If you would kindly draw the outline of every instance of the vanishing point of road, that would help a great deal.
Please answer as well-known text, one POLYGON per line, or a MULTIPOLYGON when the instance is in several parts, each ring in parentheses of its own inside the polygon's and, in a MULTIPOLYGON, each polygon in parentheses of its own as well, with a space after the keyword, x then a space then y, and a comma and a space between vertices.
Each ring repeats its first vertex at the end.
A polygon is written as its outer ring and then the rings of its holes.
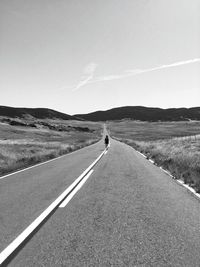
MULTIPOLYGON (((3 251, 45 210, 98 158, 102 154, 98 162, 93 166, 91 171, 86 173, 87 178, 82 185, 78 184, 79 190, 63 206, 61 201, 43 221, 2 264, 2 266, 22 267, 33 266, 148 266, 200 266, 200 202, 183 187, 178 184, 161 170, 149 162, 132 148, 122 143, 111 139, 111 146, 104 154, 104 145, 102 140, 95 144, 52 161, 0 179, 0 251, 3 251)), ((74 192, 70 190, 69 196, 74 192)))

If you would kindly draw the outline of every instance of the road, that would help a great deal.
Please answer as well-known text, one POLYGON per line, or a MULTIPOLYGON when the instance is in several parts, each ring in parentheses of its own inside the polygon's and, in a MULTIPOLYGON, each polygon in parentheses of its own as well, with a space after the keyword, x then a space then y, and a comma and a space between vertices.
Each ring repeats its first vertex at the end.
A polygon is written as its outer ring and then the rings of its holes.
MULTIPOLYGON (((45 221, 2 266, 77 266, 200 266, 200 202, 184 188, 177 183, 161 170, 152 164, 130 147, 115 140, 111 140, 111 145, 108 151, 93 168, 93 172, 86 182, 65 207, 56 209, 45 221)), ((0 180, 0 247, 1 251, 5 248, 73 182, 104 150, 103 141, 80 150, 56 160, 0 180)))

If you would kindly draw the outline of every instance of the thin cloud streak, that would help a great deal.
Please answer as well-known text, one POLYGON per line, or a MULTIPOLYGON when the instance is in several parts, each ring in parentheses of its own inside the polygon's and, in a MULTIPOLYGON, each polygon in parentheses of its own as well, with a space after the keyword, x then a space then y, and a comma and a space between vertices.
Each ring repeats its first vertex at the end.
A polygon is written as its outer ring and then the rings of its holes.
POLYGON ((73 89, 73 91, 76 91, 87 84, 93 79, 94 73, 97 67, 97 64, 95 63, 89 63, 84 69, 84 73, 81 80, 73 89))
POLYGON ((181 61, 166 65, 162 65, 157 67, 145 69, 136 69, 128 70, 124 71, 124 73, 116 75, 110 75, 94 78, 93 79, 95 70, 96 70, 97 64, 93 63, 88 64, 85 68, 84 70, 84 74, 81 80, 73 89, 73 91, 77 91, 78 90, 82 87, 88 84, 98 83, 100 82, 116 80, 125 79, 123 78, 131 77, 142 74, 160 70, 165 69, 181 66, 194 63, 200 62, 200 58, 196 58, 189 60, 181 61))
POLYGON ((95 83, 99 82, 108 81, 114 80, 121 79, 138 75, 145 73, 146 73, 159 70, 166 69, 179 66, 195 63, 200 62, 200 58, 195 58, 197 59, 194 59, 183 61, 172 63, 173 64, 164 65, 157 67, 146 69, 140 69, 126 70, 123 74, 115 75, 110 75, 101 77, 97 77, 97 78, 90 81, 89 83, 95 83))

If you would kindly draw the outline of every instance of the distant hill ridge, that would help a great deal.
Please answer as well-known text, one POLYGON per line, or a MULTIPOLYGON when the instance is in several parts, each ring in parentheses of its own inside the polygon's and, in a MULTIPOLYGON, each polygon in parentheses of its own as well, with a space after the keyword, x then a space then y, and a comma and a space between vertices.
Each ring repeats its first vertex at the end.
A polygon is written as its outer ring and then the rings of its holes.
POLYGON ((86 114, 77 114, 74 116, 81 118, 85 120, 95 121, 118 120, 127 119, 145 121, 183 121, 196 120, 200 120, 200 107, 188 108, 174 108, 166 109, 158 108, 154 108, 139 106, 125 106, 123 107, 119 107, 104 111, 98 111, 86 114))
POLYGON ((12 118, 25 118, 29 116, 30 118, 30 116, 37 119, 47 119, 45 118, 51 119, 55 119, 72 120, 77 119, 76 117, 50 109, 46 108, 19 108, 4 106, 0 106, 0 116, 12 118))
POLYGON ((139 106, 126 106, 122 107, 114 108, 104 111, 98 111, 86 114, 82 114, 70 115, 46 108, 19 108, 4 106, 0 106, 0 116, 12 118, 21 118, 32 117, 38 119, 52 119, 75 120, 102 121, 113 120, 118 120, 127 119, 145 121, 179 121, 200 120, 200 107, 186 108, 169 108, 171 109, 154 108, 139 106))

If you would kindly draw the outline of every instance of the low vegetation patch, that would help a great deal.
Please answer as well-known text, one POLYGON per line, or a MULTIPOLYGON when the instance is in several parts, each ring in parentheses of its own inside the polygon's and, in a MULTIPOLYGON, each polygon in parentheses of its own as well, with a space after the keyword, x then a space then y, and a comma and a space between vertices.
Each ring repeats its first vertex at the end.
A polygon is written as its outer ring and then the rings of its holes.
MULTIPOLYGON (((149 158, 153 159, 157 165, 169 170, 176 179, 181 179, 187 184, 193 187, 196 191, 196 192, 200 193, 200 136, 198 135, 200 132, 200 123, 192 122, 188 125, 188 123, 182 122, 183 123, 178 122, 178 123, 167 123, 167 125, 163 125, 163 123, 148 123, 149 126, 144 133, 144 128, 147 124, 140 126, 143 130, 140 137, 138 132, 138 128, 132 128, 132 132, 130 132, 130 128, 128 127, 129 131, 127 133, 127 123, 123 133, 122 126, 118 128, 112 124, 109 125, 110 130, 113 137, 119 140, 128 144, 147 156, 149 158), (162 134, 164 128, 168 129, 167 133, 162 134), (181 137, 180 136, 184 135, 187 131, 187 136, 181 137), (192 134, 189 137, 189 131, 192 134), (171 132, 168 130, 171 128, 171 132), (176 131, 178 133, 176 136, 176 131), (157 136, 157 139, 154 137, 157 136)), ((130 123, 133 125, 133 122, 130 123)), ((134 125, 137 126, 137 123, 134 125)))
POLYGON ((11 124, 4 120, 0 125, 0 176, 4 175, 11 172, 48 160, 73 151, 97 142, 101 138, 102 126, 98 123, 67 121, 39 121, 35 122, 33 123, 41 127, 34 127, 28 126, 34 122, 29 123, 22 121, 16 125, 11 124))

